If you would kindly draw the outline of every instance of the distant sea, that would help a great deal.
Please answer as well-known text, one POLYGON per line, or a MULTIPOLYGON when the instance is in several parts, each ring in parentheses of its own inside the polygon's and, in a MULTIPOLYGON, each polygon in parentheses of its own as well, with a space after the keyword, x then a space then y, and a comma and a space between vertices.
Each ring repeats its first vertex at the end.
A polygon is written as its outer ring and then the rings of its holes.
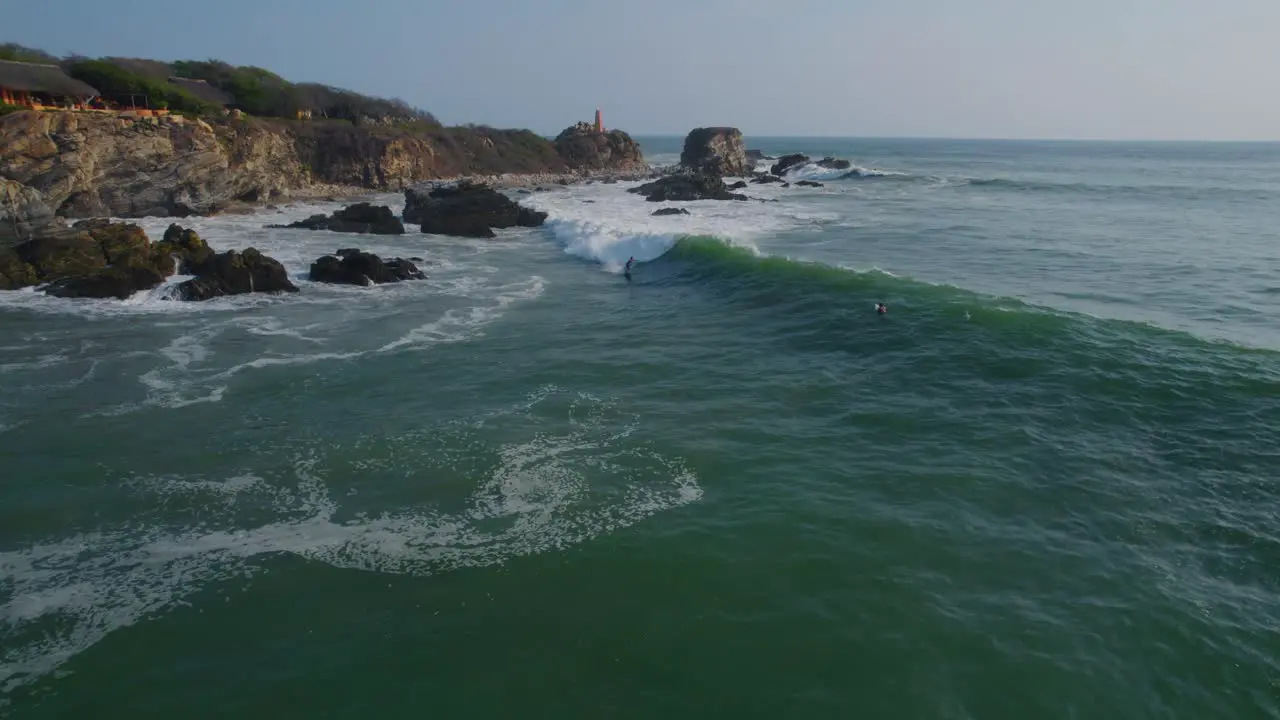
MULTIPOLYGON (((502 231, 496 240, 360 237, 262 227, 336 208, 309 204, 188 222, 217 249, 255 247, 283 261, 302 291, 290 297, 244 296, 189 305, 166 300, 167 286, 124 302, 55 300, 29 290, 0 293, 0 717, 267 718, 1280 718, 1280 145, 748 138, 749 148, 849 159, 846 171, 804 167, 787 179, 815 179, 821 188, 749 185, 750 202, 689 202, 690 216, 660 217, 625 185, 586 185, 517 196, 551 215, 543 229, 502 231), (317 256, 345 246, 422 259, 427 281, 366 289, 310 284, 305 271, 317 256)), ((641 138, 650 160, 675 162, 680 138, 641 138)), ((154 238, 168 222, 142 221, 154 238)))

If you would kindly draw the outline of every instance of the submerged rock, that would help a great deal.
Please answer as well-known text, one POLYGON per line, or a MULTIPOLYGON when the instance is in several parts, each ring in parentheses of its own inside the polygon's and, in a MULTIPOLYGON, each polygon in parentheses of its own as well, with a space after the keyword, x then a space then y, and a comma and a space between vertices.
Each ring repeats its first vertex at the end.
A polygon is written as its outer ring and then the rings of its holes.
POLYGON ((454 186, 439 187, 427 192, 415 189, 405 189, 406 203, 404 217, 406 222, 420 223, 423 233, 468 237, 495 238, 492 228, 529 227, 542 226, 548 214, 524 207, 486 185, 463 181, 454 186))
POLYGON ((800 180, 795 183, 796 186, 811 187, 824 187, 823 183, 815 181, 807 180, 800 180))
POLYGON ((685 169, 711 175, 726 176, 747 176, 754 165, 748 159, 743 144, 742 132, 736 128, 727 127, 696 128, 686 136, 679 164, 685 169))
POLYGON ((751 180, 751 183, 756 184, 762 184, 779 183, 783 182, 780 177, 773 175, 766 174, 755 177, 751 180))
POLYGON ((644 195, 649 202, 675 201, 690 201, 710 199, 715 200, 747 200, 746 196, 730 192, 722 178, 717 175, 698 172, 683 172, 666 176, 627 191, 644 195))
POLYGON ((733 190, 746 188, 748 184, 746 181, 739 180, 728 186, 728 190, 733 190))
POLYGON ((809 162, 808 156, 801 154, 790 154, 781 157, 770 169, 771 174, 779 177, 783 175, 792 168, 809 162))
POLYGON ((408 280, 425 279, 425 275, 410 260, 398 258, 383 260, 377 255, 358 250, 347 249, 338 251, 336 255, 325 256, 317 259, 310 267, 310 277, 312 281, 339 284, 368 285, 392 283, 408 280))
POLYGON ((285 225, 273 225, 267 227, 318 230, 327 230, 337 232, 365 234, 398 235, 405 232, 404 225, 388 206, 375 206, 369 203, 358 203, 339 210, 328 216, 322 214, 312 215, 306 219, 285 225))
POLYGON ((667 207, 665 208, 661 208, 650 214, 654 216, 663 216, 686 215, 690 214, 686 209, 671 207, 667 207))

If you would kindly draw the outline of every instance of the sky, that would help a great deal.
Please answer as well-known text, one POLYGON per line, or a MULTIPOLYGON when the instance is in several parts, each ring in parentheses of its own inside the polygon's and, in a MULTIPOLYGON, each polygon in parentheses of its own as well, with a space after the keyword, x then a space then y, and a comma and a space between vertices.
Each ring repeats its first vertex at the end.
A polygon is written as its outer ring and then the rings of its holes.
POLYGON ((683 134, 695 126, 735 125, 747 135, 1117 139, 1280 140, 1280 98, 1274 73, 1280 68, 1280 0, 643 0, 217 0, 0 0, 0 42, 16 42, 60 54, 218 60, 265 67, 291 80, 318 82, 409 102, 452 124, 472 122, 553 133, 602 109, 606 124, 638 135, 683 134))

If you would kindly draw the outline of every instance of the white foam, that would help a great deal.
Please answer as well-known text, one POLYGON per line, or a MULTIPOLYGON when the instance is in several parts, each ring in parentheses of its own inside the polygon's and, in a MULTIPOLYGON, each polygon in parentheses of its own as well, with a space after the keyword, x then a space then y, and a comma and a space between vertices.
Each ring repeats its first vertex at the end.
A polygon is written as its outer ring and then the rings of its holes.
POLYGON ((547 387, 516 406, 452 428, 432 428, 395 439, 381 455, 366 453, 357 465, 319 469, 322 458, 307 454, 296 459, 290 478, 241 474, 225 479, 167 477, 136 480, 127 485, 167 513, 166 520, 143 513, 124 525, 0 553, 0 583, 9 599, 0 609, 6 640, 0 651, 0 698, 45 676, 111 633, 181 605, 188 596, 215 583, 251 577, 272 554, 287 553, 341 568, 424 576, 459 568, 498 564, 514 557, 563 549, 639 522, 662 511, 697 501, 703 494, 696 477, 682 462, 621 441, 637 429, 638 420, 595 398, 580 396, 559 413, 558 432, 535 432, 522 442, 496 444, 510 432, 485 433, 485 423, 522 422, 545 401, 566 399, 567 393, 547 387), (450 513, 430 504, 337 520, 342 506, 324 483, 329 471, 346 482, 377 472, 427 476, 446 471, 476 479, 462 510, 450 513), (236 517, 243 502, 266 503, 276 520, 246 527, 236 517), (173 512, 184 507, 199 508, 199 527, 173 527, 173 512), (492 445, 501 463, 490 469, 489 453, 476 449, 492 445))
MULTIPOLYGON (((638 183, 574 187, 570 194, 536 194, 524 202, 549 214, 548 226, 569 254, 597 262, 606 270, 617 273, 632 256, 640 263, 654 260, 666 252, 682 237, 693 235, 711 235, 735 245, 755 249, 755 239, 763 235, 778 234, 801 223, 793 208, 787 209, 780 203, 763 203, 756 201, 701 201, 664 204, 647 202, 643 197, 625 191, 638 183), (686 209, 691 215, 653 216, 653 211, 668 205, 686 209)), ((779 189, 762 185, 753 185, 744 192, 755 198, 769 199, 778 197, 779 189)))

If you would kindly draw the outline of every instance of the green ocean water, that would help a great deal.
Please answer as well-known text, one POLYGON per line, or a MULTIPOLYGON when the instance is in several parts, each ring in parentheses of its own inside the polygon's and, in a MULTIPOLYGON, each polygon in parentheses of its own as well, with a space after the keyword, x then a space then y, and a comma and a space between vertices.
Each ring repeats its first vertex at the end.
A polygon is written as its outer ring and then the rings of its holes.
MULTIPOLYGON (((255 246, 284 261, 300 294, 175 304, 161 290, 123 303, 55 300, 27 291, 0 295, 0 717, 473 717, 1280 718, 1280 244, 1280 146, 755 139, 752 146, 853 160, 856 174, 802 170, 824 188, 749 186, 752 203, 689 203, 690 217, 661 218, 622 185, 590 185, 518 197, 551 213, 549 226, 477 241, 413 235, 378 239, 262 228, 318 211, 309 205, 190 223, 216 248, 255 246), (423 259, 426 282, 365 289, 307 284, 304 270, 317 255, 350 246, 423 259), (618 271, 630 256, 639 261, 629 283, 618 271)), ((669 162, 679 140, 646 139, 646 155, 669 162)))

